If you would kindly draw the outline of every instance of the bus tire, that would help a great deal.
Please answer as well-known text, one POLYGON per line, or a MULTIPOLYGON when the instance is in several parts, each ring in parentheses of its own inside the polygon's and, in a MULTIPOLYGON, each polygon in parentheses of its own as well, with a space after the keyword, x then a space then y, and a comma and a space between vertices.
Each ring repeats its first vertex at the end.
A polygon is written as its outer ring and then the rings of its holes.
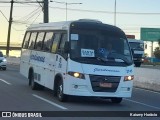
POLYGON ((121 103, 122 102, 122 98, 111 98, 112 103, 121 103))
POLYGON ((63 82, 64 81, 60 80, 58 82, 57 93, 56 91, 58 99, 58 100, 62 102, 68 101, 67 100, 67 94, 66 96, 63 92, 63 82))
POLYGON ((38 84, 34 81, 34 77, 33 72, 30 72, 29 77, 29 85, 30 85, 32 90, 37 90, 38 88, 38 84))

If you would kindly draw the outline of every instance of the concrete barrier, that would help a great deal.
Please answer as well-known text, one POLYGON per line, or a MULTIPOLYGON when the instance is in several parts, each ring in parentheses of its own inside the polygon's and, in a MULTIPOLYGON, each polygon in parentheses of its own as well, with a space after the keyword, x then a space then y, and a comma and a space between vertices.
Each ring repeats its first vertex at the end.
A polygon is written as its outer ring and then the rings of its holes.
POLYGON ((20 58, 18 57, 7 57, 7 62, 8 64, 19 65, 20 63, 20 58))
POLYGON ((135 68, 135 73, 134 86, 137 87, 138 87, 151 90, 160 92, 160 69, 146 68, 135 68))

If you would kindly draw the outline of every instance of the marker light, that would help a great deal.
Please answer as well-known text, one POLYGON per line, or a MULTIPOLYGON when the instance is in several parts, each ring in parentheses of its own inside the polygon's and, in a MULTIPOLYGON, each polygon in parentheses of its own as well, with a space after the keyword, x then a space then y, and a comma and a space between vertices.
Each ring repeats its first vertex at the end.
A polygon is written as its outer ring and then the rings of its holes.
POLYGON ((124 81, 130 81, 134 79, 134 75, 130 76, 126 76, 124 77, 124 81))
POLYGON ((68 72, 68 74, 76 78, 85 79, 85 78, 84 74, 76 72, 68 72))

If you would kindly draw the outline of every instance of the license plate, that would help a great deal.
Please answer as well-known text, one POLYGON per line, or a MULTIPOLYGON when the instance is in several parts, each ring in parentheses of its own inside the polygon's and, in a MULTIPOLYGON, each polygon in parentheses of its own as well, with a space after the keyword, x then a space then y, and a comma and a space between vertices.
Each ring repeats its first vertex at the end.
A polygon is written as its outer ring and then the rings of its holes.
POLYGON ((112 83, 104 83, 100 82, 99 86, 101 87, 110 88, 112 87, 112 83))

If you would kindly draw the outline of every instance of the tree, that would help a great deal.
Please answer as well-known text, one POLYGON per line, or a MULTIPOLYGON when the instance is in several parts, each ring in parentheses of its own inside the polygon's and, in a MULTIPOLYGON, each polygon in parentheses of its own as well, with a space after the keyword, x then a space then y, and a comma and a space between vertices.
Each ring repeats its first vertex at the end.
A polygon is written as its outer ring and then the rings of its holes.
POLYGON ((155 57, 159 59, 160 59, 160 40, 159 38, 158 43, 159 47, 156 47, 154 53, 155 57))

